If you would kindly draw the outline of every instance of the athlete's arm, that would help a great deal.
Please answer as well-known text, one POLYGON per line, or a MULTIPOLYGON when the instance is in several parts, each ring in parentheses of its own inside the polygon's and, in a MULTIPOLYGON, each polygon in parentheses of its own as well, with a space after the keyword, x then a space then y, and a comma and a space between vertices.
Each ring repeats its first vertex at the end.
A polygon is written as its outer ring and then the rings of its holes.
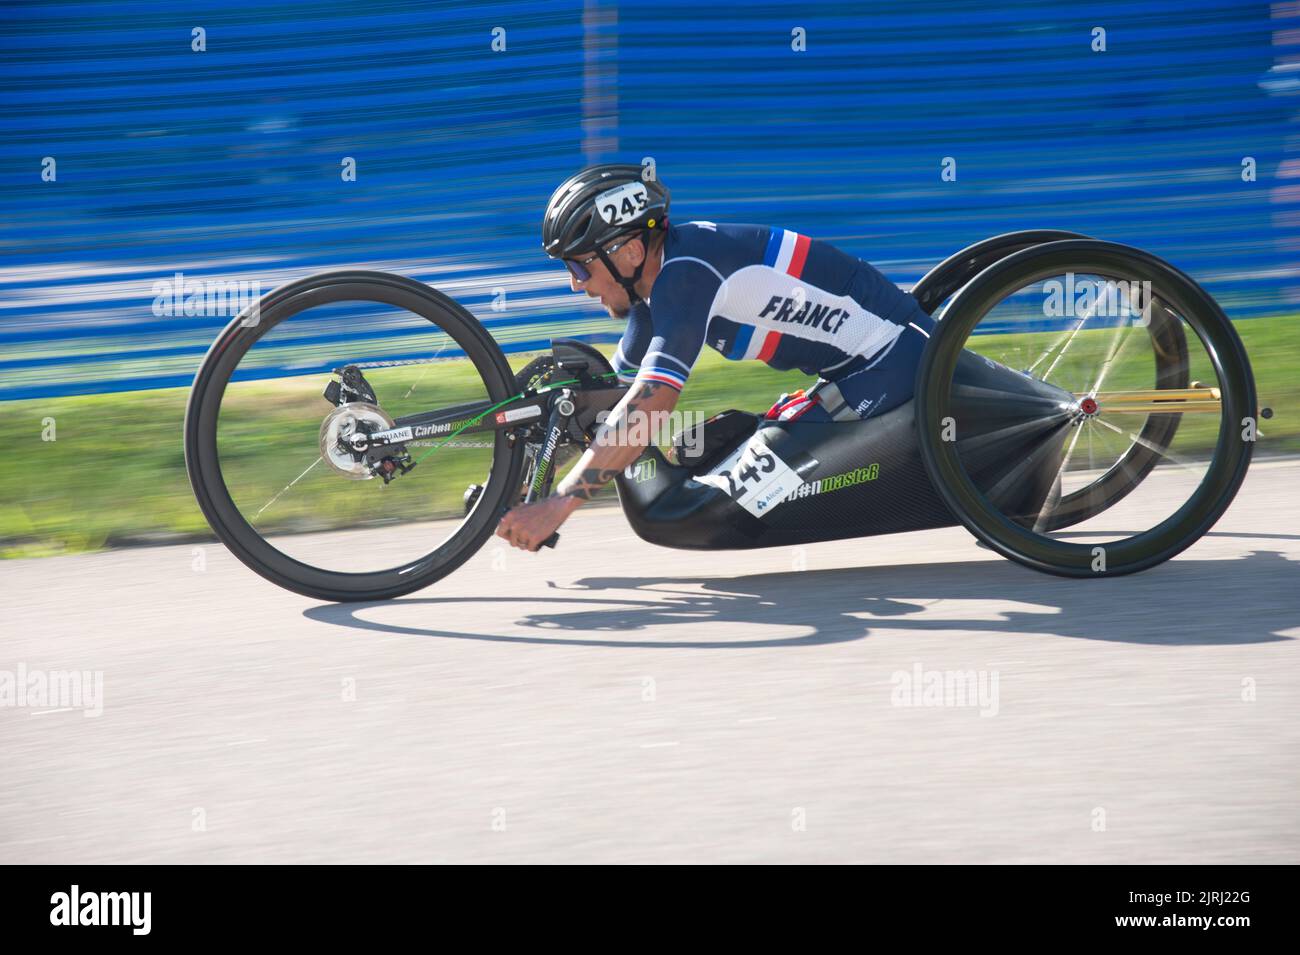
POLYGON ((572 509, 591 497, 641 455, 654 435, 662 433, 704 343, 708 303, 712 301, 717 283, 708 269, 678 265, 672 281, 665 281, 663 273, 655 285, 654 309, 638 313, 641 321, 631 322, 615 357, 615 369, 623 380, 635 375, 629 391, 611 413, 600 432, 573 470, 557 485, 556 495, 573 499, 572 509), (640 366, 634 371, 627 370, 633 361, 640 366))
POLYGON ((618 384, 631 385, 636 377, 654 334, 652 316, 648 305, 640 301, 630 312, 628 322, 612 358, 611 365, 617 376, 618 384))
POLYGON ((659 430, 658 426, 676 406, 679 393, 673 385, 638 378, 598 431, 593 442, 576 465, 560 483, 553 496, 509 511, 502 519, 497 534, 523 550, 536 551, 576 508, 593 496, 639 457, 659 430))
POLYGON ((573 500, 570 511, 591 498, 621 472, 640 457, 655 434, 660 434, 681 393, 669 384, 638 378, 598 431, 593 442, 575 466, 556 488, 556 495, 573 500))
POLYGON ((662 274, 655 286, 653 311, 642 303, 634 310, 613 362, 621 382, 630 383, 630 390, 613 410, 575 467, 558 483, 554 496, 507 512, 496 532, 515 546, 534 551, 579 507, 641 456, 673 410, 703 344, 708 308, 716 289, 699 288, 692 283, 680 281, 664 283, 662 274))

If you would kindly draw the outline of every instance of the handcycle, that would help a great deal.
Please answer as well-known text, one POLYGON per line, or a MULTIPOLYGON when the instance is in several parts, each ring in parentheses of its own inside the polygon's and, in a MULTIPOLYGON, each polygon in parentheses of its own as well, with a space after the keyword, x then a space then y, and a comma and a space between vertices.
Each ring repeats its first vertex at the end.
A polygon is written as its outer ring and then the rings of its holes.
MULTIPOLYGON (((664 450, 652 445, 615 481, 620 505, 638 537, 668 547, 709 550, 781 546, 963 525, 992 551, 1036 570, 1068 577, 1110 577, 1149 569, 1183 551, 1215 525, 1242 484, 1266 409, 1258 409, 1250 364, 1235 328, 1213 298, 1184 273, 1145 251, 1068 232, 1037 230, 999 235, 964 249, 930 270, 911 291, 924 310, 939 319, 919 366, 913 400, 858 423, 773 422, 754 412, 726 409, 664 450)), ((601 419, 625 394, 602 352, 578 339, 528 340, 528 319, 503 318, 488 328, 451 297, 418 281, 380 272, 336 271, 305 278, 271 292, 222 331, 198 371, 184 418, 185 461, 195 496, 212 530, 250 569, 290 591, 330 601, 382 600, 422 589, 452 572, 483 546, 507 508, 548 494, 561 458, 597 440, 601 419), (518 352, 541 354, 514 370, 494 333, 518 352)))

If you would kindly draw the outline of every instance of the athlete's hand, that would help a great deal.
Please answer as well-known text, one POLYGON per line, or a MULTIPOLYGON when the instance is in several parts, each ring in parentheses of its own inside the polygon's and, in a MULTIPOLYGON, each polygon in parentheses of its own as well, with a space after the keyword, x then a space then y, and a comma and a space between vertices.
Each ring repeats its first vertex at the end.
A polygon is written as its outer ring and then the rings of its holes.
POLYGON ((560 526, 581 502, 568 496, 555 496, 511 509, 501 520, 496 533, 515 547, 533 552, 537 551, 542 545, 560 526))

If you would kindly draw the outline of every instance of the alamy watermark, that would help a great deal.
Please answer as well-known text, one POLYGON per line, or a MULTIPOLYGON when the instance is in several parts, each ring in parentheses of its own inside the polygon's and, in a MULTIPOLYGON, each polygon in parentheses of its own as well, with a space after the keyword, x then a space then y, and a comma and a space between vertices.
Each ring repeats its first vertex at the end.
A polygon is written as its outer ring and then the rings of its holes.
POLYGON ((609 411, 598 412, 596 420, 600 426, 593 440, 596 445, 627 447, 671 446, 675 444, 692 457, 702 452, 706 417, 698 412, 677 410, 653 412, 633 410, 611 422, 609 411))
POLYGON ((1151 282, 1092 278, 1077 278, 1073 272, 1064 274, 1064 281, 1054 278, 1043 283, 1043 314, 1047 317, 1068 317, 1137 318, 1136 325, 1146 326, 1150 321, 1152 297, 1151 282))
POLYGON ((103 711, 103 690, 104 676, 102 671, 29 670, 25 663, 20 662, 14 671, 0 669, 0 707, 29 707, 35 710, 66 709, 82 709, 84 717, 99 717, 103 711))
POLYGON ((235 316, 245 312, 241 325, 252 326, 258 324, 259 316, 258 304, 262 296, 260 280, 212 279, 189 279, 181 272, 175 272, 170 279, 161 279, 154 282, 152 312, 156 317, 235 316))
POLYGON ((920 662, 916 662, 910 671, 895 671, 889 680, 893 686, 890 705, 902 707, 978 707, 981 717, 997 715, 999 710, 999 671, 995 670, 925 670, 920 662))
POLYGON ((51 909, 49 919, 52 926, 114 926, 129 927, 134 935, 150 935, 152 893, 148 891, 86 891, 74 883, 67 892, 57 892, 50 896, 51 909))

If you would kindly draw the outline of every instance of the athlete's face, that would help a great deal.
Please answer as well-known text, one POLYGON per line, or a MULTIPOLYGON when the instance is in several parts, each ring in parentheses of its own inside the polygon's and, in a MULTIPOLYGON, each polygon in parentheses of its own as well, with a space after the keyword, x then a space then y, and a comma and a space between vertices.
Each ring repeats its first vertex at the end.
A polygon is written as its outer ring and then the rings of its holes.
MULTIPOLYGON (((630 301, 626 291, 608 270, 601 258, 597 256, 589 262, 585 256, 581 264, 589 274, 589 278, 580 281, 570 269, 571 289, 576 292, 584 292, 592 298, 598 298, 611 316, 617 318, 626 318, 630 311, 630 301)), ((644 250, 639 239, 632 239, 623 243, 609 253, 609 257, 623 276, 630 276, 644 257, 644 250)))

